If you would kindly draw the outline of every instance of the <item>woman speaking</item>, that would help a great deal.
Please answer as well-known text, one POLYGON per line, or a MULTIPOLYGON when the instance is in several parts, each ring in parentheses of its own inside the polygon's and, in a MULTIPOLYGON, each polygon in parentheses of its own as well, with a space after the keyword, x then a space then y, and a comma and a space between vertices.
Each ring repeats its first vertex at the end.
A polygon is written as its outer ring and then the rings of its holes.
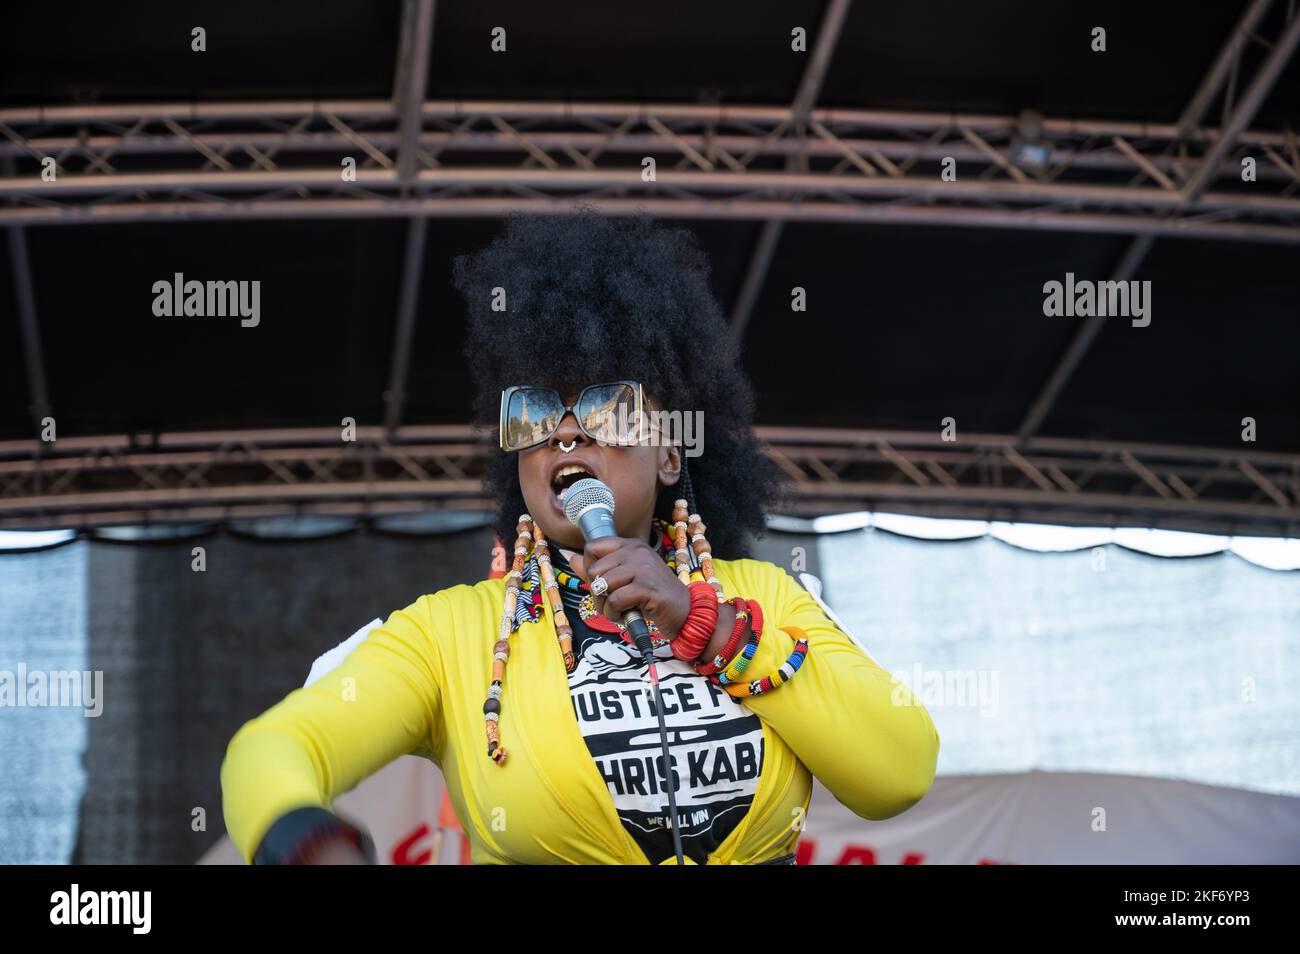
MULTIPOLYGON (((356 862, 374 859, 367 835, 331 811, 332 800, 404 753, 423 754, 439 766, 476 863, 571 864, 792 864, 816 776, 837 799, 864 819, 890 818, 918 802, 932 784, 940 740, 926 709, 834 624, 817 601, 780 566, 743 558, 778 487, 751 429, 752 398, 709 281, 709 265, 690 234, 641 220, 609 220, 584 211, 557 218, 512 218, 491 246, 455 261, 455 279, 469 310, 468 360, 475 376, 479 419, 499 433, 484 482, 499 503, 496 531, 506 548, 507 575, 422 596, 369 635, 338 668, 243 725, 230 741, 221 772, 226 828, 244 858, 257 863, 356 862), (612 493, 612 532, 588 540, 564 507, 576 482, 612 493), (636 646, 636 612, 645 619, 653 666, 636 646)), ((803 387, 793 367, 788 387, 803 387)))

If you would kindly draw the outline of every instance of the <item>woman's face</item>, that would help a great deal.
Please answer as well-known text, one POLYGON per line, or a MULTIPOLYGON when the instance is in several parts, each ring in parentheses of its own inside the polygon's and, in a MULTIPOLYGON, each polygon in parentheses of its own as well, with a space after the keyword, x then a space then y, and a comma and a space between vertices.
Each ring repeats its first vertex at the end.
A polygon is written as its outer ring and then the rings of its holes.
MULTIPOLYGON (((680 453, 677 447, 655 446, 655 440, 639 445, 622 447, 599 444, 582 432, 572 412, 566 413, 555 433, 544 443, 520 452, 518 466, 520 485, 529 513, 548 538, 557 545, 573 550, 582 550, 584 542, 582 534, 564 515, 561 495, 563 490, 581 477, 594 477, 611 488, 615 501, 615 526, 619 536, 640 539, 647 538, 659 485, 674 485, 680 476, 680 453), (573 449, 567 453, 560 448, 562 444, 573 449)), ((566 404, 572 404, 577 396, 577 390, 563 395, 566 404)), ((657 410, 658 405, 647 397, 647 411, 657 410)))

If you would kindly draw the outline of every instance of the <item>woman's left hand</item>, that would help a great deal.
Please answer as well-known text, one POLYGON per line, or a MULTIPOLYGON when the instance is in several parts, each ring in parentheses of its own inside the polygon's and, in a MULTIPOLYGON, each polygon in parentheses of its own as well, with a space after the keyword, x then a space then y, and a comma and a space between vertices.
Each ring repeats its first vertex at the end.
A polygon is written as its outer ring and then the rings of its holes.
POLYGON ((569 562, 576 573, 588 583, 597 576, 602 576, 608 584, 603 613, 613 621, 621 623, 624 612, 635 608, 654 621, 661 633, 674 636, 679 632, 690 611, 690 593, 658 553, 646 542, 629 538, 608 537, 588 542, 582 555, 574 554, 569 562))

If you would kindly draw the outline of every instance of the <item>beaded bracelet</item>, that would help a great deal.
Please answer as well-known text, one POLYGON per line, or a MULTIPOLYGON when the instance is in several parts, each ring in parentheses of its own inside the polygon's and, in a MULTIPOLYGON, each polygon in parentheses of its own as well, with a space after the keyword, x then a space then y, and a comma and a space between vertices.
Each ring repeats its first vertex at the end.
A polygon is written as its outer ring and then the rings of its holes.
POLYGON ((747 668, 756 653, 762 637, 761 612, 757 603, 750 601, 750 617, 746 625, 749 636, 747 643, 739 654, 720 672, 709 678, 717 685, 725 686, 738 680, 747 668))
POLYGON ((761 640, 764 624, 764 619, 761 606, 757 601, 748 601, 748 613, 749 619, 747 625, 751 634, 751 638, 742 654, 736 658, 723 671, 719 680, 719 685, 738 681, 756 653, 761 640))
POLYGON ((801 666, 808 652, 808 639, 802 630, 795 627, 784 627, 783 631, 800 634, 796 639, 795 648, 782 666, 767 676, 744 685, 725 685, 725 690, 734 697, 740 698, 760 695, 777 688, 791 679, 801 666))
POLYGON ((750 617, 750 602, 740 598, 733 598, 730 602, 735 610, 735 621, 728 641, 719 653, 708 662, 696 664, 695 669, 699 675, 710 676, 726 666, 728 661, 736 655, 742 639, 745 635, 750 617))
POLYGON ((746 645, 724 670, 711 677, 718 685, 725 686, 739 679, 747 668, 756 652, 762 632, 751 629, 749 639, 746 645))

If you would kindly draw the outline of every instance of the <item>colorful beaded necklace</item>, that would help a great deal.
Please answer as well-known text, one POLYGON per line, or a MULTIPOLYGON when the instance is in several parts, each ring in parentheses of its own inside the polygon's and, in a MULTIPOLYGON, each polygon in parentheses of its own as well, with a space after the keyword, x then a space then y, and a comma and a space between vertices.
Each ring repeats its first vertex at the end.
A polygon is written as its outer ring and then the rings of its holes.
MULTIPOLYGON (((549 603, 566 672, 572 673, 577 663, 573 650, 573 631, 563 608, 560 587, 589 592, 588 586, 574 575, 560 571, 565 580, 562 584, 552 563, 548 541, 529 515, 523 513, 517 523, 512 567, 507 575, 503 611, 493 653, 492 678, 483 708, 487 739, 487 754, 498 766, 505 763, 507 751, 500 743, 499 727, 505 668, 510 652, 509 637, 523 622, 536 622, 541 615, 543 595, 549 603)), ((705 536, 706 528, 698 514, 690 514, 686 499, 675 501, 672 524, 659 520, 660 551, 683 585, 704 581, 712 586, 720 603, 725 601, 723 589, 714 572, 710 546, 705 536)), ((647 620, 652 636, 664 641, 651 620, 647 620)), ((590 624, 599 615, 592 606, 592 617, 582 616, 590 624)))

